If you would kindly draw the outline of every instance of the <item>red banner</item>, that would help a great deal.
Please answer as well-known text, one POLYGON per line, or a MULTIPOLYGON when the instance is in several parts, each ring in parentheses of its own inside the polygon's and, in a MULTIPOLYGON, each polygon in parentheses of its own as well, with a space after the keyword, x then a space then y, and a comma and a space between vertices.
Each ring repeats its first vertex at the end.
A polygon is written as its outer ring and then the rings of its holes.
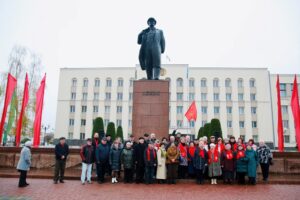
POLYGON ((281 153, 284 149, 284 145, 283 130, 282 114, 281 105, 280 88, 279 75, 277 75, 277 81, 276 85, 277 91, 277 101, 278 119, 277 125, 278 139, 278 149, 281 153))
POLYGON ((1 121, 0 126, 0 144, 2 141, 2 135, 5 122, 6 115, 8 106, 9 105, 13 95, 13 93, 17 84, 17 81, 9 72, 7 80, 6 91, 4 105, 1 121))
POLYGON ((25 81, 25 82, 23 94, 22 106, 20 114, 17 125, 16 132, 16 146, 19 146, 20 144, 21 133, 22 125, 23 116, 25 111, 25 109, 28 103, 29 99, 29 85, 28 76, 26 72, 25 81))
POLYGON ((33 145, 34 147, 38 147, 40 143, 40 135, 41 129, 42 111, 43 107, 44 95, 45 85, 46 75, 45 75, 41 82, 41 84, 36 94, 36 109, 35 113, 34 128, 34 136, 33 145))
POLYGON ((196 121, 197 117, 197 110, 196 106, 195 101, 193 101, 189 108, 185 114, 185 115, 188 120, 189 121, 193 120, 196 121))
POLYGON ((291 102, 291 107, 294 118, 295 132, 296 139, 298 150, 299 152, 300 150, 300 111, 299 104, 298 87, 297 80, 296 75, 295 75, 293 87, 291 102))

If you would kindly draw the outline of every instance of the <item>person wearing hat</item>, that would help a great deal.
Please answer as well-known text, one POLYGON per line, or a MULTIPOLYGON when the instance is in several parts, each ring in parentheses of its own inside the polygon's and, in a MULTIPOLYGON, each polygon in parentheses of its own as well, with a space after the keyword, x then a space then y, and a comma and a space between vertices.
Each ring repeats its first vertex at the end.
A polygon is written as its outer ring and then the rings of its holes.
POLYGON ((234 173, 236 161, 235 157, 235 153, 231 150, 231 146, 230 144, 226 144, 225 149, 222 153, 221 151, 221 166, 223 170, 223 179, 225 184, 232 184, 232 183, 234 179, 234 173))
POLYGON ((253 148, 252 146, 248 145, 246 150, 245 155, 248 161, 247 165, 247 175, 249 180, 249 184, 251 185, 255 185, 256 183, 257 168, 259 161, 258 163, 258 158, 257 153, 253 148))
POLYGON ((199 184, 203 184, 204 182, 204 175, 206 168, 207 164, 207 160, 208 156, 207 152, 204 147, 204 142, 202 141, 200 141, 198 147, 197 147, 195 152, 194 161, 193 163, 195 168, 196 174, 196 183, 199 184))
POLYGON ((135 146, 134 151, 134 158, 136 170, 136 183, 143 183, 144 181, 145 164, 144 161, 144 153, 147 146, 145 143, 144 137, 140 137, 139 140, 138 144, 135 146))
POLYGON ((96 166, 97 172, 97 180, 99 184, 104 183, 104 180, 105 172, 108 171, 109 167, 109 159, 110 147, 108 146, 106 137, 103 137, 101 140, 101 142, 96 149, 96 162, 97 168, 96 166))
POLYGON ((210 144, 210 149, 208 153, 208 174, 211 179, 211 184, 217 184, 217 178, 222 175, 220 160, 220 155, 218 151, 217 151, 215 147, 216 145, 213 143, 210 144))
POLYGON ((31 149, 32 143, 31 141, 27 141, 21 151, 20 156, 17 167, 17 169, 20 173, 19 182, 18 186, 21 187, 25 187, 29 185, 26 181, 27 175, 27 171, 31 170, 30 169, 31 163, 31 149))
POLYGON ((236 172, 238 183, 242 185, 245 184, 245 175, 247 174, 248 166, 248 160, 246 156, 245 155, 245 150, 244 145, 240 144, 239 144, 237 149, 236 158, 236 172))
POLYGON ((139 60, 142 70, 146 70, 148 80, 158 80, 160 75, 161 63, 161 54, 164 53, 165 49, 165 41, 163 33, 163 31, 155 28, 156 23, 155 19, 151 17, 147 20, 148 28, 143 30, 138 36, 138 44, 141 45, 140 51, 139 54, 139 60))
POLYGON ((208 146, 209 148, 210 146, 210 144, 216 144, 215 136, 210 136, 209 140, 210 138, 209 142, 210 140, 210 142, 208 146))
POLYGON ((145 151, 144 153, 145 171, 145 180, 146 184, 152 184, 153 182, 154 174, 157 163, 157 154, 155 149, 154 148, 154 144, 150 142, 148 145, 148 147, 145 151))
POLYGON ((80 153, 80 154, 82 161, 82 168, 81 181, 84 186, 86 178, 88 183, 91 184, 91 178, 92 166, 94 162, 95 152, 94 146, 92 145, 92 141, 89 137, 87 140, 87 144, 82 146, 80 153))
POLYGON ((134 160, 134 149, 131 147, 133 146, 131 142, 129 141, 128 140, 125 144, 125 148, 123 150, 121 154, 121 162, 123 166, 124 170, 124 183, 132 183, 133 178, 134 160))
POLYGON ((69 153, 69 148, 67 144, 65 142, 65 138, 63 137, 61 137, 58 144, 56 144, 55 149, 55 155, 56 159, 54 175, 54 184, 57 184, 59 179, 60 183, 64 183, 64 174, 66 163, 67 157, 69 153))

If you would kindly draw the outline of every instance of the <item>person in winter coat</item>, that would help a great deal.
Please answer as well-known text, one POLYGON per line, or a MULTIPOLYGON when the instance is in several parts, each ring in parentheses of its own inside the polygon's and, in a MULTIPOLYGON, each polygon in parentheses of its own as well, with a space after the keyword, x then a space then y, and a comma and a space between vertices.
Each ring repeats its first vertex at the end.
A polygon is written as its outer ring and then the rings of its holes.
POLYGON ((221 166, 223 170, 223 179, 225 184, 232 184, 233 180, 234 180, 235 162, 235 155, 233 151, 231 149, 231 145, 229 144, 228 143, 225 147, 225 152, 224 150, 221 154, 221 166))
POLYGON ((146 184, 152 184, 154 180, 153 181, 155 169, 157 164, 157 154, 155 149, 154 148, 154 144, 151 142, 148 143, 148 149, 147 147, 144 153, 145 171, 145 180, 146 184))
POLYGON ((238 147, 237 146, 236 140, 234 136, 230 136, 230 138, 229 142, 231 146, 231 150, 234 151, 236 151, 234 150, 238 147))
POLYGON ((97 172, 97 180, 99 184, 104 183, 104 177, 105 173, 109 168, 109 156, 110 148, 108 144, 107 145, 107 141, 106 137, 103 137, 101 140, 101 142, 96 149, 96 160, 97 168, 96 166, 97 172))
POLYGON ((91 180, 92 166, 94 162, 95 152, 94 146, 92 145, 92 141, 89 137, 87 140, 87 144, 81 147, 80 155, 82 160, 82 168, 81 181, 83 186, 85 183, 86 177, 88 183, 91 184, 91 180))
POLYGON ((189 142, 188 153, 188 173, 189 177, 194 178, 195 175, 195 171, 193 163, 196 147, 195 148, 195 143, 193 142, 189 142))
POLYGON ((25 187, 29 185, 26 181, 27 175, 27 171, 31 170, 30 169, 31 163, 31 149, 32 143, 31 141, 27 141, 21 151, 20 156, 17 167, 17 169, 20 173, 19 182, 18 186, 21 187, 25 187))
POLYGON ((157 164, 156 179, 159 180, 160 183, 165 183, 166 178, 167 174, 166 163, 166 155, 167 153, 165 148, 165 144, 163 143, 161 143, 159 149, 157 151, 157 164))
POLYGON ((121 167, 121 154, 122 150, 118 141, 115 141, 112 146, 111 151, 110 149, 109 163, 111 167, 112 173, 112 183, 118 183, 117 177, 121 167))
POLYGON ((144 137, 140 137, 139 140, 139 141, 134 150, 134 158, 136 170, 136 182, 137 184, 145 182, 144 181, 145 163, 144 160, 144 153, 147 146, 146 146, 145 142, 144 137))
POLYGON ((225 150, 225 146, 223 142, 222 138, 218 138, 218 141, 216 145, 216 148, 220 154, 225 150))
POLYGON ((257 154, 250 145, 248 145, 246 151, 246 156, 248 160, 248 164, 247 173, 249 180, 249 184, 254 185, 256 184, 256 176, 258 163, 258 159, 257 154))
POLYGON ((208 156, 207 152, 204 147, 204 142, 202 141, 199 142, 199 146, 200 147, 196 148, 194 156, 193 164, 196 172, 196 183, 199 184, 203 184, 204 182, 204 175, 207 163, 207 160, 208 156))
POLYGON ((123 150, 121 154, 121 162, 123 166, 124 170, 124 183, 132 183, 133 178, 134 160, 134 149, 132 148, 133 144, 131 142, 127 141, 125 144, 125 148, 123 150))
POLYGON ((236 156, 236 172, 238 183, 239 184, 245 184, 245 177, 247 173, 248 169, 248 159, 245 155, 245 152, 244 145, 240 144, 237 149, 236 156))
POLYGON ((66 163, 67 157, 69 153, 69 146, 65 143, 65 139, 66 138, 62 137, 59 139, 59 143, 55 146, 55 156, 56 158, 54 176, 54 184, 58 184, 58 180, 60 180, 60 183, 64 183, 64 174, 66 163))
POLYGON ((211 184, 217 184, 217 178, 222 175, 221 164, 220 165, 221 158, 220 160, 220 155, 216 149, 215 148, 216 145, 213 143, 210 144, 210 149, 208 153, 208 174, 211 179, 211 184))
POLYGON ((259 146, 257 150, 258 160, 261 167, 263 177, 263 181, 268 181, 269 171, 269 167, 271 163, 272 165, 272 159, 273 157, 269 147, 266 145, 264 141, 260 141, 259 144, 259 146))
POLYGON ((183 135, 180 139, 180 143, 179 143, 178 147, 180 154, 179 161, 178 174, 178 178, 181 179, 185 179, 188 171, 188 146, 186 145, 186 141, 184 136, 183 135))
POLYGON ((166 164, 167 162, 167 180, 168 184, 176 184, 176 180, 178 172, 177 173, 178 168, 180 152, 179 151, 175 144, 175 142, 172 142, 167 151, 166 164))

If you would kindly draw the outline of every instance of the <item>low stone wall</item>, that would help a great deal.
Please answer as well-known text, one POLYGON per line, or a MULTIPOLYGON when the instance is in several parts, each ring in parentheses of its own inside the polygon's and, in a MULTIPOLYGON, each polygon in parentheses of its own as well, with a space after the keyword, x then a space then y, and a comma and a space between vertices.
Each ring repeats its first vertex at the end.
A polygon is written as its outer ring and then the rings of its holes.
MULTIPOLYGON (((295 174, 300 175, 300 152, 273 152, 274 159, 273 160, 274 164, 270 168, 270 173, 279 174, 295 174)), ((32 163, 31 167, 37 169, 45 169, 54 167, 55 161, 54 148, 32 148, 32 163)), ((15 168, 18 162, 21 149, 20 147, 0 147, 0 167, 5 168, 15 168)), ((80 149, 78 148, 70 148, 70 152, 67 161, 66 168, 75 168, 81 166, 80 149)), ((260 173, 260 166, 257 171, 260 173)))
MULTIPOLYGON (((52 168, 55 164, 55 159, 54 148, 32 148, 32 163, 31 167, 34 168, 39 169, 43 169, 52 168)), ((15 167, 17 166, 21 150, 21 147, 0 147, 0 167, 8 168, 11 167, 15 167)), ((70 148, 69 155, 67 159, 66 168, 70 168, 78 166, 81 164, 81 159, 79 154, 80 150, 79 148, 74 149, 70 148)))

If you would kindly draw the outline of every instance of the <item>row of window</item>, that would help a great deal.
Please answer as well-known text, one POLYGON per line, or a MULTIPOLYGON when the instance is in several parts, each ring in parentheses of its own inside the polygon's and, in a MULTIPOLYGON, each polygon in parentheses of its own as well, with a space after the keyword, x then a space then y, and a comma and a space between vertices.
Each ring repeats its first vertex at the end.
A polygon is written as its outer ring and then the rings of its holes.
MULTIPOLYGON (((86 113, 87 111, 87 107, 88 106, 85 105, 81 106, 81 111, 82 113, 86 113)), ((105 113, 110 113, 111 107, 112 106, 106 106, 104 107, 105 113)), ((93 111, 94 113, 98 113, 99 111, 99 106, 95 105, 93 107, 93 111)), ((75 113, 76 109, 75 110, 75 105, 70 105, 70 113, 75 113)), ((117 106, 117 113, 122 113, 123 109, 123 107, 121 106, 117 106)), ((129 106, 128 109, 129 113, 132 113, 132 106, 129 106)))
MULTIPOLYGON (((124 81, 122 78, 118 78, 117 82, 117 86, 119 87, 123 87, 124 81)), ((98 78, 97 77, 94 81, 94 87, 100 87, 100 79, 98 78)), ((107 78, 106 81, 106 87, 111 87, 112 85, 112 80, 111 78, 107 78)), ((89 82, 88 78, 84 78, 83 81, 83 87, 88 87, 89 83, 89 82)), ((75 87, 77 86, 77 80, 78 79, 74 78, 72 80, 72 86, 75 87)), ((135 79, 131 78, 129 83, 131 87, 132 85, 133 87, 133 80, 135 79)))
MULTIPOLYGON (((220 99, 220 94, 218 93, 213 93, 213 100, 215 101, 219 101, 220 99)), ((182 101, 183 99, 183 93, 180 92, 176 94, 177 100, 182 101)), ((226 101, 232 101, 232 93, 226 93, 225 98, 226 96, 226 101)), ((191 101, 195 100, 195 93, 189 93, 188 99, 191 101)), ((207 101, 207 93, 201 93, 201 101, 207 101)), ((244 101, 244 93, 238 93, 238 100, 240 101, 244 101)), ((250 96, 250 100, 252 101, 256 101, 256 95, 255 93, 251 93, 250 96)))
MULTIPOLYGON (((105 95, 105 100, 111 100, 111 94, 110 92, 106 92, 105 95)), ((119 92, 117 94, 117 100, 123 100, 123 93, 119 92)), ((87 100, 88 96, 88 93, 84 92, 83 94, 82 92, 82 100, 87 100)), ((99 100, 99 94, 98 92, 94 92, 94 95, 93 100, 99 100)), ((71 100, 76 100, 76 92, 71 92, 71 100)), ((133 96, 133 94, 131 93, 129 93, 129 100, 132 100, 133 96)))
MULTIPOLYGON (((75 119, 71 118, 70 120, 69 118, 69 126, 71 126, 71 127, 75 125, 75 119)), ((80 121, 80 125, 82 126, 86 126, 86 119, 81 119, 80 121)), ((122 121, 121 119, 117 119, 116 122, 116 126, 122 126, 122 121)), ((104 126, 107 126, 109 122, 109 120, 108 119, 104 119, 104 126)), ((132 120, 128 120, 128 124, 130 128, 132 124, 132 120)))
MULTIPOLYGON (((244 81, 241 77, 237 80, 237 84, 239 88, 245 87, 244 86, 244 81)), ((183 80, 182 78, 178 78, 176 81, 177 88, 178 87, 183 87, 183 80)), ((232 86, 232 82, 230 78, 226 78, 228 79, 225 79, 225 87, 230 87, 232 86)), ((118 78, 117 82, 117 86, 119 87, 123 87, 124 82, 123 78, 118 78)), ((202 78, 200 83, 201 87, 207 87, 207 80, 206 78, 202 78)), ((214 78, 213 81, 213 87, 218 87, 220 86, 219 83, 220 82, 218 78, 214 78)), ((256 85, 255 86, 256 83, 254 78, 251 78, 249 81, 249 86, 251 87, 255 87, 256 85)), ((190 78, 189 81, 189 87, 195 87, 195 80, 194 78, 190 78)), ((106 81, 106 87, 111 87, 112 85, 112 80, 111 78, 107 78, 106 81)), ((100 87, 100 79, 98 78, 97 77, 94 81, 94 86, 96 87, 100 87)), ((88 87, 89 82, 88 78, 84 78, 83 81, 83 87, 88 87)), ((72 80, 72 86, 75 87, 77 86, 77 80, 78 79, 74 78, 72 80)), ((133 84, 133 79, 132 77, 129 81, 129 85, 132 86, 133 84)), ((167 80, 171 81, 170 77, 169 79, 168 77, 167 80)))
MULTIPOLYGON (((244 80, 241 78, 240 77, 237 81, 237 86, 240 88, 244 87, 244 80)), ((214 78, 213 81, 213 87, 220 87, 220 82, 218 78, 214 78)), ((182 78, 178 78, 176 81, 177 88, 178 87, 183 87, 183 80, 182 78)), ((232 87, 232 82, 230 78, 226 78, 228 79, 225 79, 225 87, 232 87)), ((200 86, 203 87, 207 87, 207 80, 206 78, 202 78, 200 82, 200 86)), ((256 87, 256 83, 254 78, 251 78, 249 81, 249 87, 254 88, 252 87, 256 87)), ((195 87, 195 79, 191 78, 189 80, 189 87, 195 87)))
MULTIPOLYGON (((183 94, 182 92, 178 92, 177 94, 176 92, 176 99, 179 101, 183 101, 183 94)), ((213 93, 213 100, 215 101, 219 101, 220 99, 220 94, 218 93, 213 93)), ((226 96, 226 101, 232 101, 232 94, 230 93, 226 93, 225 98, 226 96)), ((201 101, 207 101, 207 93, 201 93, 201 101)), ((195 100, 195 93, 189 93, 189 95, 188 97, 190 101, 195 100)), ((244 93, 238 93, 238 99, 239 101, 243 101, 244 99, 244 93)), ((110 92, 106 92, 105 95, 105 100, 111 100, 111 94, 110 92)), ((250 96, 250 100, 252 101, 256 101, 256 95, 255 93, 251 93, 250 96)), ((123 93, 119 92, 117 94, 117 100, 123 100, 123 93)), ((84 92, 83 94, 82 92, 82 100, 87 100, 88 96, 88 93, 84 92)), ((93 100, 99 100, 99 93, 95 91, 93 100)), ((73 92, 71 94, 71 100, 76 100, 76 94, 77 93, 73 92)), ((133 94, 131 93, 129 93, 129 100, 132 100, 133 96, 133 94)))
MULTIPOLYGON (((183 114, 183 106, 177 106, 176 110, 177 114, 183 114)), ((240 115, 244 115, 245 113, 245 107, 241 106, 240 106, 238 110, 240 115)), ((206 106, 201 106, 201 113, 203 114, 207 114, 208 107, 206 106)), ((220 112, 220 107, 218 106, 214 106, 214 114, 219 114, 220 112)), ((227 106, 226 109, 227 114, 232 114, 232 106, 227 106)), ((257 114, 257 107, 251 107, 251 114, 257 114)))
MULTIPOLYGON (((283 97, 287 97, 287 96, 292 94, 293 90, 293 83, 280 83, 280 96, 283 97), (288 89, 287 88, 289 84, 290 86, 290 93, 288 93, 288 89)), ((298 86, 299 88, 300 84, 298 84, 298 86)))

